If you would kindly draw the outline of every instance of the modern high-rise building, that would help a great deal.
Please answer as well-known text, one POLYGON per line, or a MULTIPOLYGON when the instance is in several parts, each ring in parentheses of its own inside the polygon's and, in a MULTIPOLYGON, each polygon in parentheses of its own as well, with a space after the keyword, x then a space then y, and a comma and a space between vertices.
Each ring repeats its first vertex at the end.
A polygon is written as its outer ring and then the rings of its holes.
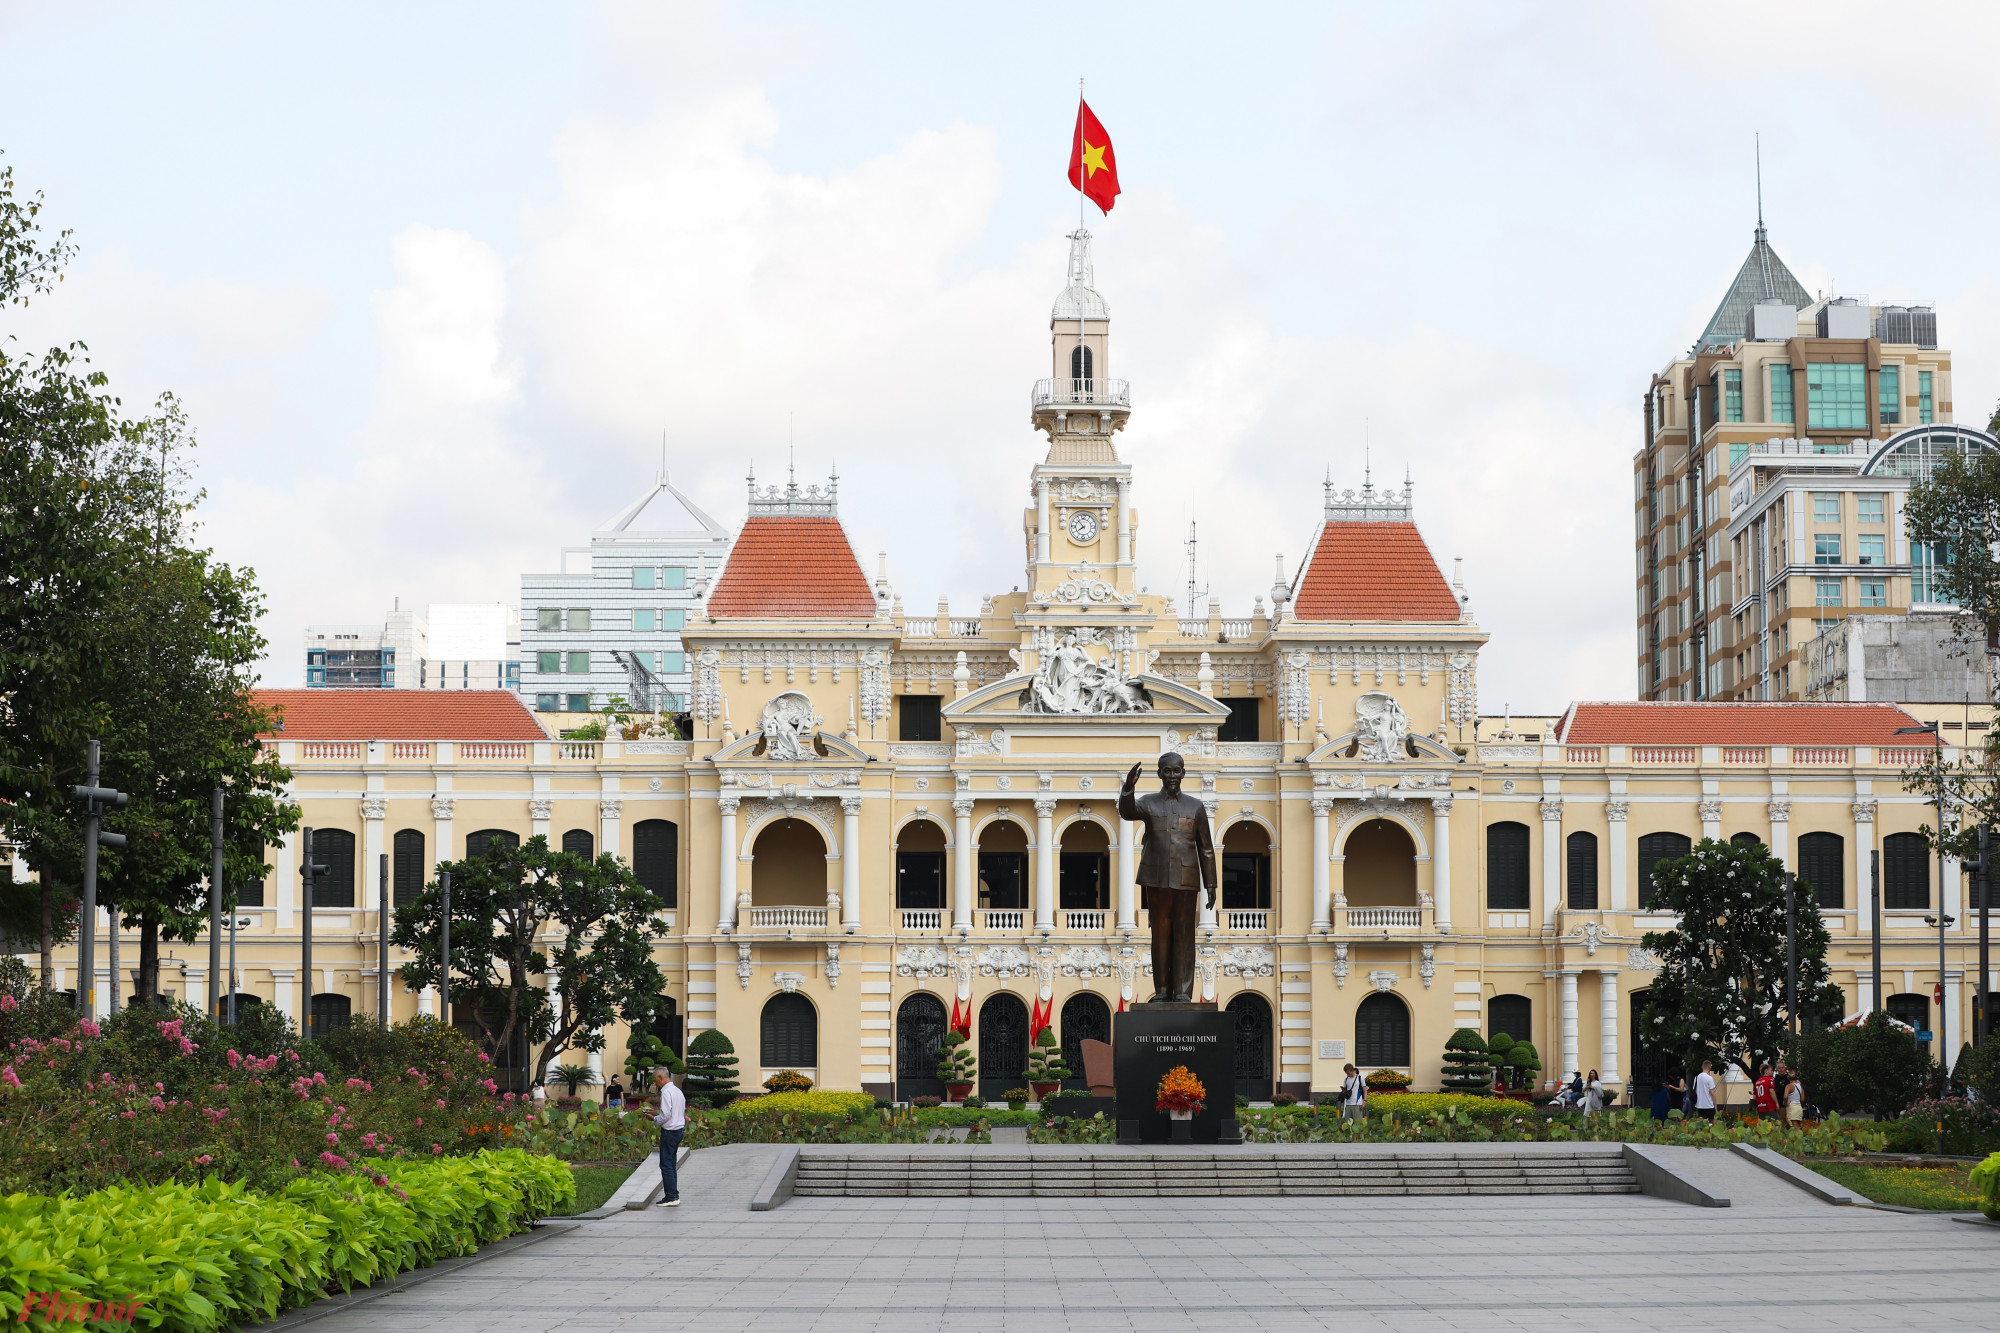
POLYGON ((1865 296, 1823 296, 1806 291, 1771 247, 1760 216, 1751 252, 1694 347, 1652 377, 1643 402, 1643 445, 1634 457, 1638 695, 1647 700, 1798 700, 1808 695, 1801 645, 1848 616, 1943 612, 1932 583, 1936 554, 1904 536, 1903 499, 1913 479, 1926 476, 1941 453, 1994 448, 1993 436, 1952 423, 1951 357, 1940 346, 1933 307, 1871 304, 1865 296))
POLYGON ((382 624, 310 624, 305 631, 305 684, 312 688, 513 689, 518 683, 520 649, 519 620, 515 609, 503 603, 430 604, 422 614, 400 610, 400 599, 382 624))
POLYGON ((680 632, 699 609, 708 583, 728 559, 731 534, 669 483, 664 471, 642 496, 592 532, 589 546, 562 548, 562 573, 521 575, 521 650, 519 694, 538 713, 582 713, 604 708, 616 697, 635 710, 684 712, 692 685, 680 632))

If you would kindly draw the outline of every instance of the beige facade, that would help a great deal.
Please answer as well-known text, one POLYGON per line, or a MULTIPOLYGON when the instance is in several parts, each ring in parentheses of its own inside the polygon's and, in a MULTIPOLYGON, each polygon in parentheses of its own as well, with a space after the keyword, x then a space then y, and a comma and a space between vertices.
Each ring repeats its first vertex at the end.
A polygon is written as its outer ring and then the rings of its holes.
MULTIPOLYGON (((683 634, 694 665, 694 737, 562 741, 503 718, 384 718, 380 692, 317 691, 271 742, 293 772, 306 823, 351 837, 353 907, 315 908, 315 977, 299 977, 298 848, 272 847, 273 873, 239 943, 240 988, 297 1013, 310 990, 372 1011, 380 904, 492 829, 619 853, 673 904, 657 953, 688 1032, 720 1026, 738 1046, 747 1085, 780 1067, 804 1068, 825 1087, 927 1092, 943 1016, 969 1007, 988 1094, 1017 1083, 1029 1010, 1046 999, 1063 1038, 1101 1034, 1120 1004, 1149 997, 1147 924, 1133 891, 1134 831, 1114 809, 1124 771, 1178 752, 1211 816, 1225 872, 1222 904, 1204 917, 1197 986, 1238 1017, 1239 1088, 1253 1095, 1336 1087, 1343 1062, 1408 1068, 1419 1086, 1437 1086, 1444 1040, 1459 1026, 1533 1039, 1552 1079, 1582 1067, 1620 1085, 1642 1072, 1633 1009, 1655 966, 1640 938, 1671 923, 1643 903, 1650 862, 1702 837, 1756 836, 1817 875, 1834 939, 1832 966, 1853 1010, 1869 1003, 1867 885, 1873 851, 1894 852, 1884 990, 1916 996, 1938 981, 1934 871, 1911 870, 1907 839, 1927 810, 1898 786, 1910 716, 1885 705, 1580 704, 1539 719, 1480 717, 1476 682, 1488 635, 1418 534, 1409 491, 1334 493, 1297 519, 1309 556, 1244 615, 1189 619, 1133 581, 1140 527, 1135 470, 1113 442, 1131 412, 1127 386, 1107 378, 1111 325, 1082 241, 1052 322, 1054 373, 1034 390, 1023 533, 993 533, 995 552, 1026 551, 1020 590, 988 597, 975 614, 909 617, 886 582, 868 582, 828 493, 795 486, 753 493, 729 563, 683 634), (1080 302, 1096 352, 1091 376, 1069 373, 1080 302)), ((1967 922, 1947 873, 1946 1042, 1965 1032, 1967 922)), ((175 947, 165 977, 194 1003, 209 995, 202 945, 175 947)), ((396 986, 394 1016, 428 1011, 433 999, 396 986)), ((622 1062, 625 1034, 612 1032, 604 1066, 622 1062)))

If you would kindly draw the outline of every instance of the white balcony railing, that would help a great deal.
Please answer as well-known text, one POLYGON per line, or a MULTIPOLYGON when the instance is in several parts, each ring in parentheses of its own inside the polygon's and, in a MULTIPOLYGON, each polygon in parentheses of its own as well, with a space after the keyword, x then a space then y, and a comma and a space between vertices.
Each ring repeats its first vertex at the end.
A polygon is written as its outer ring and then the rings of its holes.
POLYGON ((1803 765, 1846 765, 1850 760, 1850 750, 1844 747, 1808 746, 1795 746, 1792 750, 1792 763, 1803 765))
POLYGON ((1103 909, 1087 909, 1083 910, 1064 910, 1065 929, 1071 930, 1102 931, 1107 928, 1108 912, 1103 909))
POLYGON ((596 760, 599 754, 599 741, 578 741, 566 740, 559 743, 560 758, 578 760, 596 760))
POLYGON ((305 759, 357 759, 361 757, 362 747, 361 742, 349 741, 305 741, 300 744, 300 756, 305 759))
POLYGON ((981 909, 978 914, 982 928, 990 930, 1023 931, 1026 927, 1026 909, 981 909))
POLYGON ((824 929, 827 923, 828 910, 824 907, 751 907, 750 912, 750 923, 753 928, 824 929))
POLYGON ((432 756, 432 743, 427 741, 391 741, 389 744, 390 758, 394 760, 429 760, 432 756))
POLYGON ((1208 623, 1205 619, 1185 620, 1177 621, 1179 636, 1185 638, 1202 638, 1206 636, 1208 629, 1208 623))
POLYGON ((1883 747, 1877 750, 1878 763, 1886 767, 1911 767, 1924 763, 1935 751, 1929 747, 1883 747))
POLYGON ((1352 929, 1417 929, 1421 923, 1421 909, 1414 907, 1361 907, 1347 909, 1347 924, 1352 929))
POLYGON ((1253 623, 1252 619, 1225 619, 1221 621, 1221 633, 1232 639, 1248 639, 1252 633, 1253 623))
MULTIPOLYGON (((516 760, 529 758, 529 742, 461 742, 458 748, 459 758, 492 760, 501 759, 516 760)), ((564 742, 565 757, 586 758, 596 758, 595 742, 564 742), (574 745, 589 746, 589 754, 572 755, 567 752, 574 745)))
POLYGON ((1762 765, 1768 762, 1768 748, 1759 746, 1724 746, 1722 750, 1722 759, 1725 764, 1740 765, 1762 765))
POLYGON ((1085 379, 1062 378, 1037 380, 1032 393, 1032 406, 1036 408, 1069 405, 1130 407, 1129 381, 1109 378, 1085 379))
POLYGON ((1632 762, 1640 764, 1694 764, 1697 758, 1697 747, 1655 746, 1644 746, 1631 748, 1632 762))
POLYGON ((901 928, 906 931, 941 931, 944 926, 944 913, 942 909, 900 909, 901 928))
POLYGON ((1224 909, 1224 924, 1229 931, 1264 932, 1269 930, 1270 909, 1224 909))

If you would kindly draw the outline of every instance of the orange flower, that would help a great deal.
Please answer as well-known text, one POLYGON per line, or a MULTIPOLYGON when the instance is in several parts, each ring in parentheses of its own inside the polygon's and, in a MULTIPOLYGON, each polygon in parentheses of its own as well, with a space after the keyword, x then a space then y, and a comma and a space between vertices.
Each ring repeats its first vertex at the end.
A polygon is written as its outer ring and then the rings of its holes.
POLYGON ((1187 1111, 1198 1112, 1202 1109, 1206 1090, 1198 1078, 1185 1066, 1174 1066, 1163 1076, 1156 1090, 1156 1109, 1166 1111, 1187 1111))

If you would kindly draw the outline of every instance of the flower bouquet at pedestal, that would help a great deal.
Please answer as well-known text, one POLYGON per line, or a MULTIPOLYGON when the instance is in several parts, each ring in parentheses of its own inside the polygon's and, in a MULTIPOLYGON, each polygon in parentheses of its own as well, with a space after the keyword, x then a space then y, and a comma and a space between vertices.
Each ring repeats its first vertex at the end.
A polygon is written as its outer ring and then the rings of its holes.
MULTIPOLYGON (((1156 1090, 1156 1109, 1167 1112, 1170 1118, 1177 1122, 1187 1122, 1203 1108, 1206 1090, 1198 1078, 1185 1066, 1174 1066, 1163 1076, 1156 1090)), ((1177 1125, 1176 1138, 1186 1131, 1177 1125)))

